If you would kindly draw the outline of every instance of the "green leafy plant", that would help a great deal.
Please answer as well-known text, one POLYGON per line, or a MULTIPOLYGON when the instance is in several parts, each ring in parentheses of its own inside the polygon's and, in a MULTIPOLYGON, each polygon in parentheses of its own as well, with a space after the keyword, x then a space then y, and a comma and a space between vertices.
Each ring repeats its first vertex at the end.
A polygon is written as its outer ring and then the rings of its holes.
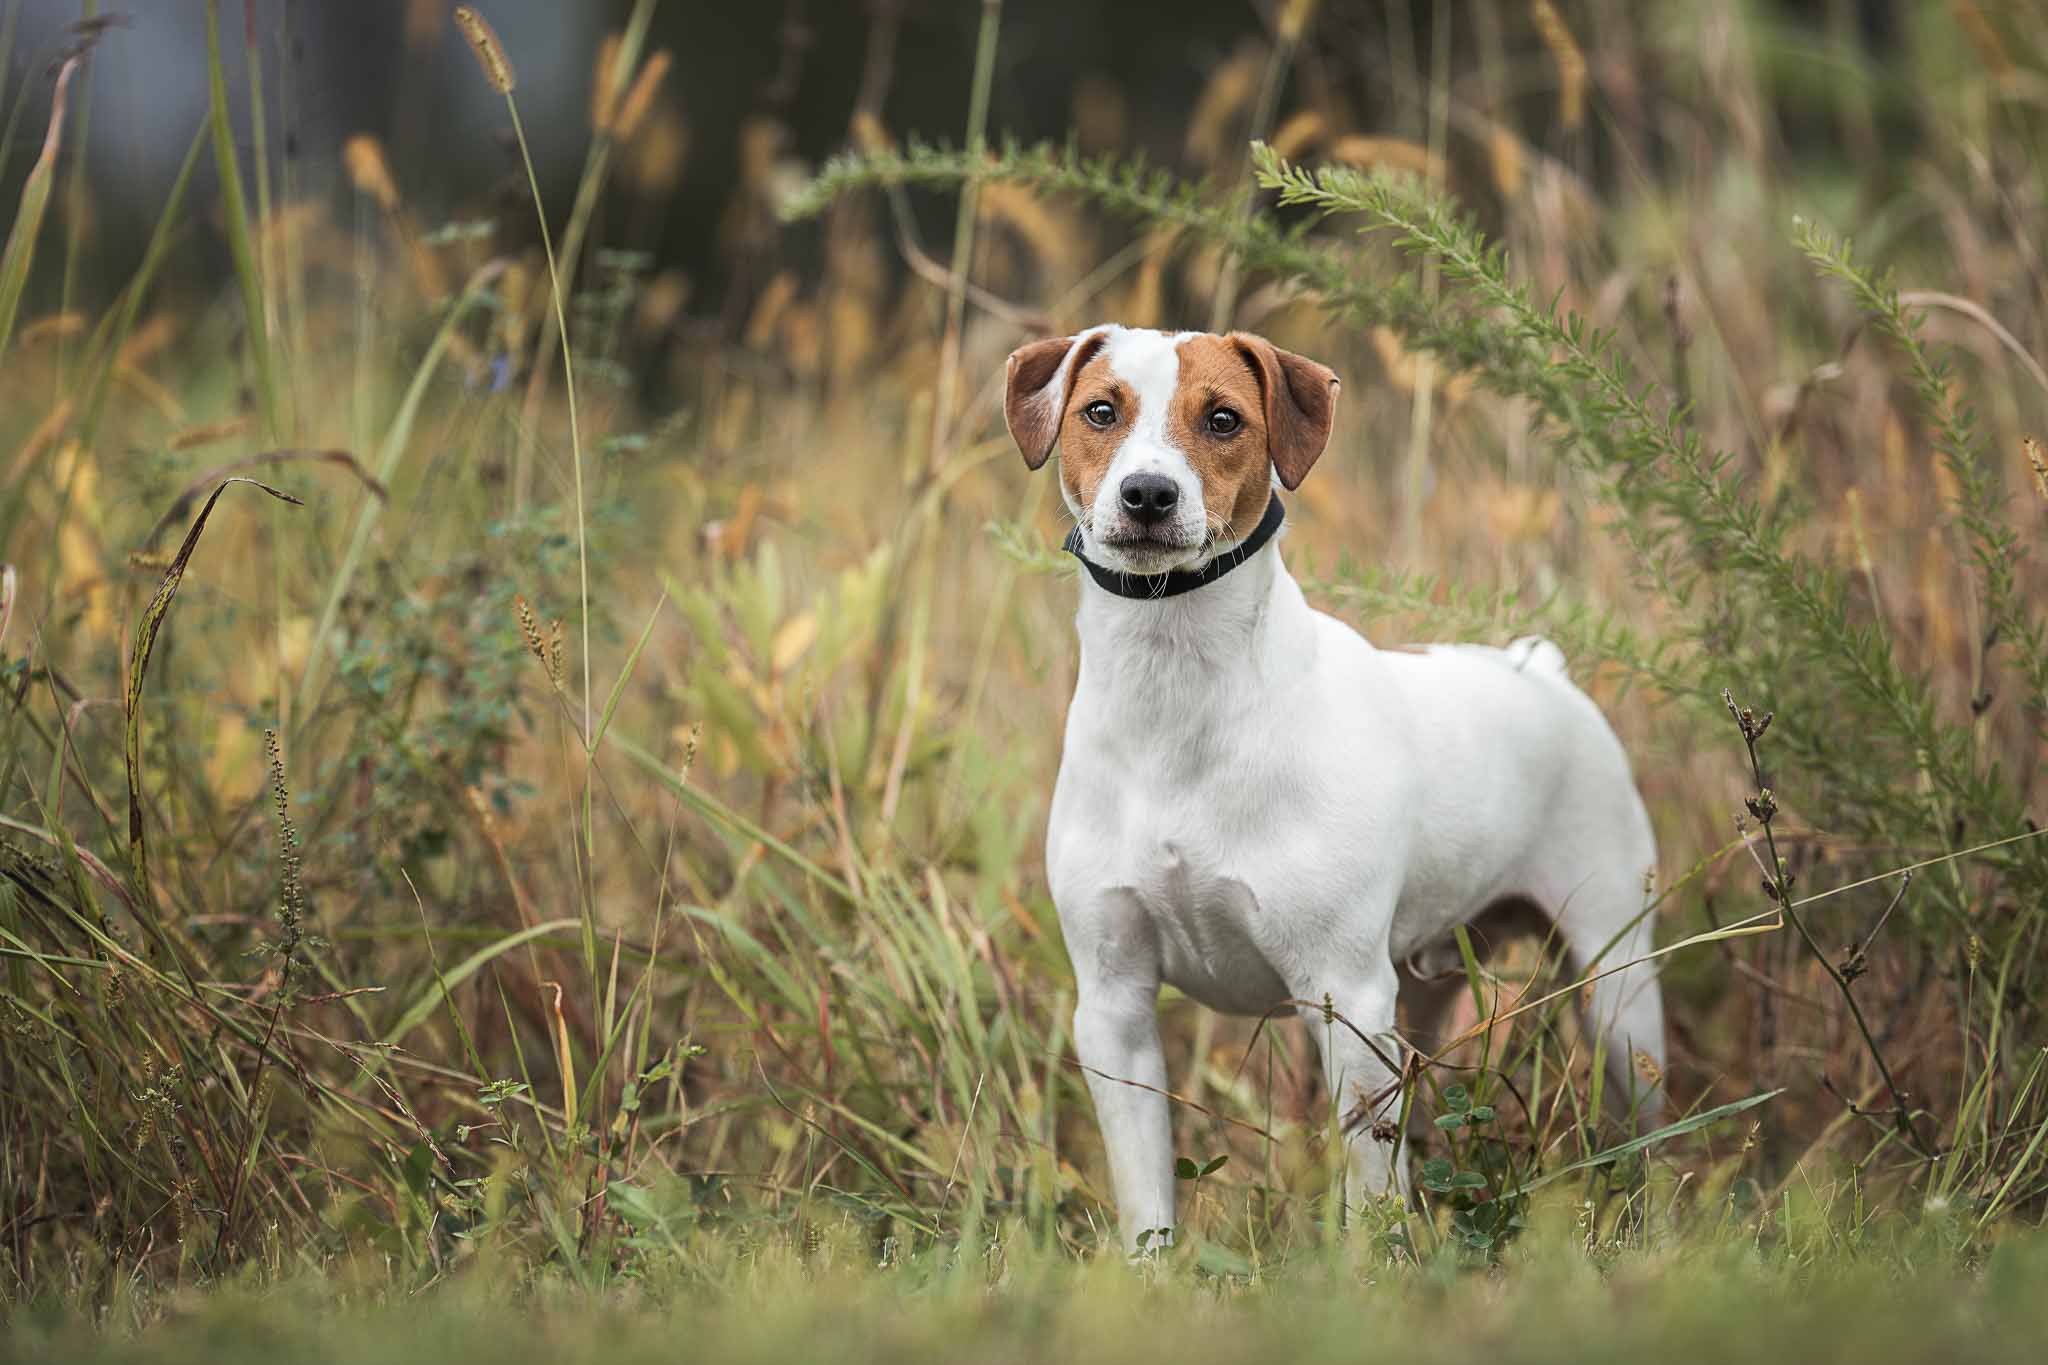
POLYGON ((1453 1155, 1428 1157, 1420 1166, 1420 1185, 1451 1210, 1451 1234, 1461 1251, 1488 1258, 1525 1225, 1526 1196, 1520 1171, 1508 1145, 1487 1131, 1496 1121, 1494 1106, 1474 1103, 1470 1091, 1460 1083, 1446 1086, 1441 1096, 1446 1112, 1433 1119, 1434 1127, 1453 1136, 1453 1155))

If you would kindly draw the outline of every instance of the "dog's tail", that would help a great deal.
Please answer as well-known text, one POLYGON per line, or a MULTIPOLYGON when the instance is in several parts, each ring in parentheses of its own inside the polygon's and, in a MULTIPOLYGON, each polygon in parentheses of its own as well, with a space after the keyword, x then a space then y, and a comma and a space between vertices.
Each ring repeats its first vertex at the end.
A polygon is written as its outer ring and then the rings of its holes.
POLYGON ((1546 638, 1531 635, 1518 638, 1510 642, 1503 651, 1511 665, 1518 671, 1550 675, 1562 679, 1569 678, 1567 659, 1560 647, 1546 638))

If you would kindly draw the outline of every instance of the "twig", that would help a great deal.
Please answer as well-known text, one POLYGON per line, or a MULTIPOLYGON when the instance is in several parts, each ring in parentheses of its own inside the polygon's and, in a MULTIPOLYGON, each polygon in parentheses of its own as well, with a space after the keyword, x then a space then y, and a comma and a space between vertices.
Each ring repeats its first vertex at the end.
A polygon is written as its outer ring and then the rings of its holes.
POLYGON ((1793 879, 1777 849, 1771 825, 1777 812, 1776 800, 1766 782, 1757 745, 1774 717, 1768 711, 1761 717, 1736 702, 1730 691, 1724 688, 1722 696, 1744 739, 1756 792, 1744 802, 1763 829, 1770 863, 1762 886, 1783 917, 1837 987, 1891 1097, 1893 1125, 1907 1144, 1929 1162, 1938 1159, 1939 1153, 1921 1138, 1902 1093, 1851 989, 1851 981, 1830 960, 1795 909, 1790 893, 1793 879))
POLYGON ((1853 981, 1867 970, 1866 954, 1869 947, 1894 911, 1903 900, 1912 880, 1912 873, 1909 869, 1902 876, 1898 890, 1861 942, 1853 946, 1846 955, 1841 970, 1844 979, 1853 981))

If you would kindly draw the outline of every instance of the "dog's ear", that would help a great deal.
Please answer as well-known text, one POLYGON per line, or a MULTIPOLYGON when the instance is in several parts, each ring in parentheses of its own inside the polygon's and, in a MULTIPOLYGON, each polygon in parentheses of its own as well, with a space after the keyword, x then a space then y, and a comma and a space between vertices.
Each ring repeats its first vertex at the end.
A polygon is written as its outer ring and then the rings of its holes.
POLYGON ((1263 338, 1247 333, 1232 333, 1229 338, 1259 375, 1271 461, 1286 489, 1296 489, 1325 448, 1331 433, 1335 401, 1342 384, 1331 369, 1305 357, 1277 348, 1263 338))
POLYGON ((1055 445, 1065 409, 1068 387, 1075 369, 1102 340, 1099 331, 1027 343, 1008 356, 1004 414, 1008 428, 1029 469, 1037 470, 1045 463, 1055 445))

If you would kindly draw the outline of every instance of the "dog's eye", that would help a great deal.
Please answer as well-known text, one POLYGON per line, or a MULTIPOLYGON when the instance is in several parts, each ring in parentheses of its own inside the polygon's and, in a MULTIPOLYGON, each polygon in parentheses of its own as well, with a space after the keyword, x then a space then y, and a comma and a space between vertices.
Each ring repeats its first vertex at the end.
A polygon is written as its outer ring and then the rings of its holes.
POLYGON ((1218 408, 1209 415, 1207 422, 1208 429, 1213 435, 1226 436, 1234 433, 1241 427, 1242 418, 1234 411, 1227 408, 1218 408))
POLYGON ((1081 410, 1083 418, 1091 425, 1099 429, 1105 429, 1114 424, 1117 415, 1114 405, 1105 400, 1098 400, 1088 404, 1081 410))

